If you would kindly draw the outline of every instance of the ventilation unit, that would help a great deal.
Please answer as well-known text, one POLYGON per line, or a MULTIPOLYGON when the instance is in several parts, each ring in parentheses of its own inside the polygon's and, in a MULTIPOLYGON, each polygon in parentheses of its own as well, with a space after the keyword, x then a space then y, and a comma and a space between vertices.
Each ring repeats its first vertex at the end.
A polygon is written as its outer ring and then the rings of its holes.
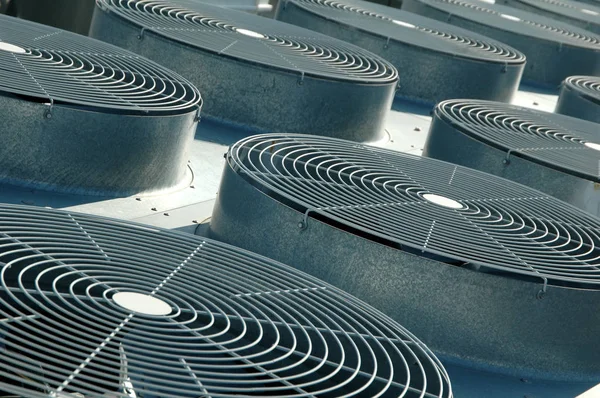
POLYGON ((566 79, 563 83, 555 112, 566 115, 588 120, 593 122, 600 123, 600 78, 589 76, 573 76, 566 79))
POLYGON ((126 48, 160 62, 187 77, 199 88, 206 99, 202 114, 262 131, 299 132, 329 136, 339 136, 358 141, 378 140, 383 137, 385 116, 391 104, 398 79, 397 72, 392 65, 371 53, 341 41, 284 23, 233 10, 212 6, 189 0, 165 1, 98 0, 91 35, 126 48))
MULTIPOLYGON (((94 0, 10 0, 10 4, 8 10, 9 15, 56 27, 77 33, 87 35, 89 30, 94 8, 94 0)), ((0 0, 0 2, 5 2, 8 0, 0 0)))
POLYGON ((30 207, 1 205, 0 210, 0 356, 0 395, 16 394, 28 397, 233 397, 344 397, 452 397, 449 377, 435 356, 406 329, 371 307, 328 284, 257 255, 197 237, 113 220, 30 207))
POLYGON ((273 7, 268 0, 198 0, 206 4, 210 4, 239 10, 254 13, 267 14, 272 12, 273 7))
POLYGON ((573 75, 600 75, 600 37, 577 27, 528 12, 482 1, 452 0, 404 0, 402 9, 451 23, 488 36, 512 46, 526 54, 527 63, 523 76, 523 80, 542 85, 556 87, 567 77, 573 75))
POLYGON ((569 205, 530 188, 488 174, 435 160, 323 137, 275 134, 254 136, 233 145, 227 155, 227 161, 210 228, 212 236, 281 260, 363 299, 395 319, 409 325, 435 351, 455 361, 474 362, 486 368, 499 366, 520 377, 533 374, 566 379, 597 380, 600 349, 595 342, 600 330, 600 220, 569 205))
POLYGON ((578 1, 562 0, 501 0, 501 3, 514 7, 525 10, 554 19, 563 21, 598 34, 600 34, 600 7, 595 6, 582 3, 578 1))
POLYGON ((201 100, 198 91, 184 79, 152 62, 110 45, 75 34, 31 22, 4 16, 0 16, 0 131, 0 182, 86 194, 119 195, 172 189, 186 181, 187 149, 194 135, 201 100))
POLYGON ((448 100, 437 105, 423 155, 459 164, 510 179, 552 195, 596 215, 600 215, 600 193, 597 188, 600 181, 600 138, 597 124, 575 118, 498 103, 473 100, 448 100))
POLYGON ((525 56, 508 46, 472 32, 404 11, 355 0, 344 0, 337 2, 322 0, 287 0, 280 3, 277 15, 278 19, 332 36, 358 45, 387 59, 399 70, 402 79, 396 95, 425 101, 434 104, 445 99, 459 97, 489 99, 510 102, 518 87, 525 63, 525 56))

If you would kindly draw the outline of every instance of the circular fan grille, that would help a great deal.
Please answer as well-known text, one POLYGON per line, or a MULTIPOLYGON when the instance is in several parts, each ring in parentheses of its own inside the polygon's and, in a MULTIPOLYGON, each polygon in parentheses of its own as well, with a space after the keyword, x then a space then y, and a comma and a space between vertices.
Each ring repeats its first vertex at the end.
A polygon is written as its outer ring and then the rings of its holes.
POLYGON ((146 30, 193 46, 200 49, 251 62, 309 75, 368 83, 378 83, 391 82, 397 79, 397 71, 386 61, 353 45, 297 27, 246 13, 208 5, 193 0, 162 1, 120 0, 97 0, 99 5, 128 20, 146 30))
POLYGON ((485 2, 470 2, 462 0, 419 0, 419 1, 461 18, 465 18, 480 24, 488 25, 516 33, 548 40, 556 41, 574 46, 585 47, 600 50, 600 37, 582 29, 528 12, 509 7, 492 4, 485 2))
POLYGON ((95 40, 47 26, 0 15, 0 92, 46 100, 50 102, 132 112, 155 112, 175 114, 189 111, 200 104, 200 95, 194 87, 180 76, 134 54, 95 40))
POLYGON ((304 136, 264 135, 249 138, 234 145, 229 152, 229 164, 248 181, 267 194, 305 214, 304 226, 314 217, 338 227, 392 246, 415 252, 419 255, 426 253, 439 255, 456 263, 482 266, 498 271, 533 276, 550 283, 596 285, 600 283, 600 221, 564 203, 521 185, 484 173, 439 161, 331 139, 304 136))
POLYGON ((437 105, 436 115, 448 122, 466 134, 493 146, 516 153, 523 157, 542 163, 547 166, 571 173, 590 180, 600 181, 600 138, 595 124, 563 116, 494 102, 471 100, 448 100, 437 105))
POLYGON ((521 63, 525 62, 525 56, 509 46, 469 31, 411 13, 362 1, 345 0, 341 2, 326 0, 293 0, 307 9, 330 19, 396 40, 458 56, 509 63, 521 63), (374 19, 378 19, 379 23, 374 23, 374 19))
POLYGON ((583 94, 588 97, 595 98, 598 102, 600 99, 600 78, 591 76, 572 76, 565 79, 565 84, 569 87, 583 94))
POLYGON ((87 397, 201 397, 264 396, 294 397, 405 396, 452 397, 448 376, 434 355, 406 330, 376 310, 333 287, 290 268, 244 251, 189 235, 94 217, 44 209, 2 205, 0 209, 0 326, 0 396, 13 393, 29 397, 54 397, 77 393, 87 397))
POLYGON ((590 5, 586 5, 582 3, 574 1, 544 0, 520 0, 527 4, 553 13, 560 14, 576 19, 588 22, 594 24, 600 24, 600 8, 590 5))

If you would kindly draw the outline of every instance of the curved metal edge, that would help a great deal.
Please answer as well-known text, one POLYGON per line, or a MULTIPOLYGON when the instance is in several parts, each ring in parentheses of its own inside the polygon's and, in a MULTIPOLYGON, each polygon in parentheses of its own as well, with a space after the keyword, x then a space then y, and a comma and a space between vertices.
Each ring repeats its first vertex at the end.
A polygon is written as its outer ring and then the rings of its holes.
POLYGON ((546 193, 595 215, 600 215, 600 191, 594 182, 559 170, 545 165, 526 158, 517 151, 508 151, 494 147, 465 134, 440 118, 435 111, 423 152, 423 156, 454 163, 511 180, 546 193))
POLYGON ((295 74, 235 60, 200 51, 192 47, 180 44, 149 32, 140 40, 134 27, 97 8, 90 33, 94 37, 110 42, 163 64, 179 73, 193 82, 204 95, 203 115, 244 126, 259 131, 313 134, 364 142, 379 141, 383 136, 386 116, 392 104, 396 82, 378 85, 313 78, 301 73, 295 74))
POLYGON ((284 262, 325 281, 367 302, 385 313, 415 334, 437 354, 520 377, 536 377, 558 380, 594 381, 598 378, 597 358, 600 353, 600 347, 594 343, 600 330, 600 291, 548 286, 546 295, 538 295, 542 284, 453 266, 391 248, 340 230, 311 218, 307 227, 303 229, 298 227, 302 214, 272 199, 247 183, 226 164, 210 227, 210 237, 284 262))
POLYGON ((458 26, 478 33, 509 45, 524 53, 527 58, 527 63, 523 73, 523 81, 544 87, 557 88, 566 77, 574 75, 600 75, 600 51, 556 42, 519 34, 483 24, 464 18, 459 15, 453 15, 434 8, 418 0, 403 0, 402 9, 458 26))
POLYGON ((165 117, 120 115, 83 111, 76 108, 30 102, 25 100, 0 96, 0 106, 4 115, 0 129, 2 140, 0 147, 0 182, 60 192, 105 196, 126 196, 139 193, 159 193, 178 189, 189 184, 190 176, 187 170, 188 153, 197 127, 196 110, 182 115, 165 117))
POLYGON ((586 120, 597 123, 600 123, 600 104, 587 99, 583 93, 570 87, 566 84, 563 84, 559 96, 555 111, 557 113, 586 120))
POLYGON ((401 78, 395 96, 411 99, 424 100, 431 105, 449 98, 469 98, 493 100, 503 102, 510 102, 517 90, 526 63, 517 64, 478 60, 435 51, 389 39, 320 17, 293 2, 279 4, 277 19, 325 34, 354 44, 387 59, 399 70, 401 78))

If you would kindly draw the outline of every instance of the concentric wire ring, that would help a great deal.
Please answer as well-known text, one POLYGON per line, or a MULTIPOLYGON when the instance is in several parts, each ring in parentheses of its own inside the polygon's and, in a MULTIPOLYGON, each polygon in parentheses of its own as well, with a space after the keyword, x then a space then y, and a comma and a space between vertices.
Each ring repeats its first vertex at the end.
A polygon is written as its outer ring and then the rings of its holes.
POLYGON ((233 10, 207 5, 197 1, 187 0, 166 1, 116 0, 97 0, 98 6, 127 20, 143 29, 202 50, 228 57, 313 76, 377 84, 393 82, 397 79, 397 70, 386 61, 350 44, 304 29, 233 10))
POLYGON ((523 157, 556 169, 593 181, 600 181, 600 151, 594 148, 600 144, 600 138, 593 124, 563 116, 495 102, 471 100, 449 100, 440 103, 436 109, 436 116, 451 124, 466 134, 495 147, 518 154, 523 157))
POLYGON ((551 40, 570 45, 600 50, 600 37, 573 26, 546 18, 538 17, 534 14, 516 9, 478 1, 448 0, 418 0, 424 3, 454 15, 471 20, 481 24, 491 25, 517 33, 547 40, 551 40))
POLYGON ((51 27, 0 15, 0 93, 62 104, 88 107, 118 112, 176 114, 187 113, 201 104, 200 94, 196 88, 180 76, 152 62, 127 51, 92 39, 51 27))
POLYGON ((502 43, 463 29, 388 7, 379 7, 370 4, 366 5, 361 1, 345 0, 341 1, 323 0, 291 0, 303 7, 324 17, 376 34, 395 40, 406 42, 432 50, 450 53, 454 56, 507 63, 525 63, 525 56, 516 50, 502 43), (374 19, 378 19, 379 23, 375 23, 374 19))
MULTIPOLYGON (((514 275, 527 275, 545 282, 576 286, 583 284, 596 287, 600 282, 600 221, 564 203, 535 190, 485 173, 439 161, 326 138, 295 135, 261 135, 242 140, 229 150, 228 161, 233 170, 264 193, 304 214, 306 223, 313 217, 336 227, 385 244, 421 255, 436 255, 454 264, 514 275)), ((578 140, 565 137, 560 138, 566 142, 578 140)))
POLYGON ((600 78, 592 76, 573 76, 566 78, 564 84, 568 87, 579 92, 583 96, 595 102, 600 105, 600 78))
POLYGON ((414 397, 452 397, 447 373, 433 354, 407 330, 366 304, 321 281, 252 253, 189 235, 117 221, 59 211, 18 206, 0 205, 0 362, 0 395, 17 394, 29 397, 55 397, 77 393, 87 397, 155 397, 230 397, 234 396, 321 397, 414 397))

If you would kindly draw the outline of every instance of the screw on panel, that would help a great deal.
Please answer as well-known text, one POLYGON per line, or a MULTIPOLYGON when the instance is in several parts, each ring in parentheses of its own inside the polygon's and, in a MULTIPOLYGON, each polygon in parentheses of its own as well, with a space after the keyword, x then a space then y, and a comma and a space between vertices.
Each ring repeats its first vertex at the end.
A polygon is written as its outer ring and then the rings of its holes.
POLYGON ((298 81, 298 85, 303 85, 304 79, 304 72, 301 72, 301 75, 299 80, 298 81))
POLYGON ((385 42, 384 49, 388 49, 389 47, 390 37, 387 37, 386 44, 385 42))
POLYGON ((144 37, 144 35, 146 28, 141 28, 140 32, 137 37, 139 39, 137 40, 142 40, 144 37))
POLYGON ((508 68, 508 64, 505 62, 503 65, 502 69, 501 70, 502 73, 506 73, 508 68))
POLYGON ((298 223, 298 227, 300 230, 304 230, 307 229, 308 225, 308 218, 309 214, 311 211, 311 209, 307 209, 304 214, 304 216, 302 220, 298 223))
POLYGON ((197 112, 194 118, 194 121, 199 123, 201 120, 201 107, 198 107, 197 112))

